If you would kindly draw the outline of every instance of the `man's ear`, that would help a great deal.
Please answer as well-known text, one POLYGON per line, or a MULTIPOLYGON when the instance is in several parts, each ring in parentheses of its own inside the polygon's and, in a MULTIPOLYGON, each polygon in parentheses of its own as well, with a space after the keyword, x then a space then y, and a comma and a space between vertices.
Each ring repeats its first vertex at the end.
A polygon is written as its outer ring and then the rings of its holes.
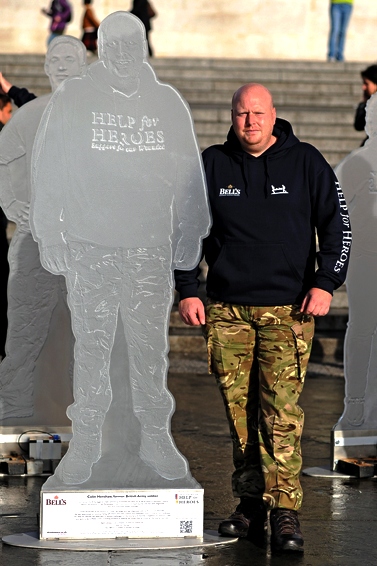
POLYGON ((47 61, 46 61, 44 65, 44 70, 46 75, 49 76, 49 65, 47 61))

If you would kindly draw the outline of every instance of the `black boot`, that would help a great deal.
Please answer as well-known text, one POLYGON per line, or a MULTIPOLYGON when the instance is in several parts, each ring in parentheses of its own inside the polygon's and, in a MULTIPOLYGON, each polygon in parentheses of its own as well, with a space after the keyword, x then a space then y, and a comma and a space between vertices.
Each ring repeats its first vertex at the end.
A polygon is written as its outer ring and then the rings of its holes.
POLYGON ((270 513, 271 537, 271 548, 275 551, 288 551, 303 552, 303 547, 304 543, 302 534, 300 528, 297 511, 283 508, 275 508, 270 513))
POLYGON ((267 511, 265 505, 261 499, 242 497, 240 502, 235 511, 231 514, 229 518, 222 521, 219 526, 218 531, 220 535, 231 537, 247 537, 251 540, 263 538, 267 519, 267 511))

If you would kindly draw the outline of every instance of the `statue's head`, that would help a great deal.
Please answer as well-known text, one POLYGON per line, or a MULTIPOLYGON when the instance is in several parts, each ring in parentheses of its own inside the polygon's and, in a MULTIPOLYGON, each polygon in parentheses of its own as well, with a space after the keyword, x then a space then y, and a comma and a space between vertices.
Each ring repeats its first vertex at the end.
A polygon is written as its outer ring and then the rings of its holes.
POLYGON ((135 78, 139 75, 141 67, 147 56, 147 46, 144 26, 138 18, 128 12, 119 11, 110 15, 103 20, 99 28, 98 37, 98 53, 106 68, 118 79, 127 81, 135 78))
POLYGON ((50 81, 53 92, 66 78, 83 75, 87 66, 87 58, 86 49, 83 43, 79 40, 71 36, 60 36, 53 39, 49 45, 45 60, 45 71, 50 81))

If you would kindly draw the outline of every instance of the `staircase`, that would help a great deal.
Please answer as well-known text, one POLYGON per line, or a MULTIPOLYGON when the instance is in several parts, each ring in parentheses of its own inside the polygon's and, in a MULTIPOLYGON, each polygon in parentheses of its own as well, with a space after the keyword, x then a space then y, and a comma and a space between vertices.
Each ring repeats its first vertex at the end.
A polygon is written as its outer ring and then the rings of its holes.
MULTIPOLYGON (((365 136, 363 132, 356 132, 353 128, 355 107, 361 98, 361 85, 360 72, 368 63, 333 63, 309 61, 297 61, 194 59, 157 58, 152 60, 152 64, 160 81, 168 83, 176 87, 190 104, 201 149, 224 141, 230 125, 230 105, 233 92, 240 86, 248 82, 259 82, 269 88, 273 94, 278 116, 291 122, 295 133, 300 139, 316 146, 332 166, 336 166, 349 152, 358 147, 365 136)), ((347 296, 344 287, 335 293, 332 309, 328 316, 318 320, 315 342, 313 346, 313 358, 322 361, 341 360, 344 335, 348 312, 347 296)), ((0 68, 7 79, 13 84, 26 87, 37 95, 49 92, 49 82, 44 72, 44 55, 11 55, 0 55, 0 68)), ((180 322, 175 306, 172 313, 170 330, 172 352, 205 356, 204 343, 199 329, 189 329, 180 322)), ((89 62, 95 60, 91 55, 89 62)))

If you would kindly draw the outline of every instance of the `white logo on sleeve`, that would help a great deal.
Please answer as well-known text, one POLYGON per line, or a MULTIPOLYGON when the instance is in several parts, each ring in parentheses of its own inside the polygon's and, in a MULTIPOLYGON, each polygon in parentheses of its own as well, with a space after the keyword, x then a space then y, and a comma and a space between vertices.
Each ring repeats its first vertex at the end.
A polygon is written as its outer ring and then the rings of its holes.
POLYGON ((285 185, 283 185, 280 187, 274 187, 272 184, 271 186, 271 190, 272 188, 271 194, 274 195, 285 194, 289 194, 287 190, 286 189, 285 185))
POLYGON ((219 192, 219 196, 221 197, 226 196, 240 196, 241 192, 241 190, 237 188, 232 185, 229 185, 225 188, 220 188, 219 192))

